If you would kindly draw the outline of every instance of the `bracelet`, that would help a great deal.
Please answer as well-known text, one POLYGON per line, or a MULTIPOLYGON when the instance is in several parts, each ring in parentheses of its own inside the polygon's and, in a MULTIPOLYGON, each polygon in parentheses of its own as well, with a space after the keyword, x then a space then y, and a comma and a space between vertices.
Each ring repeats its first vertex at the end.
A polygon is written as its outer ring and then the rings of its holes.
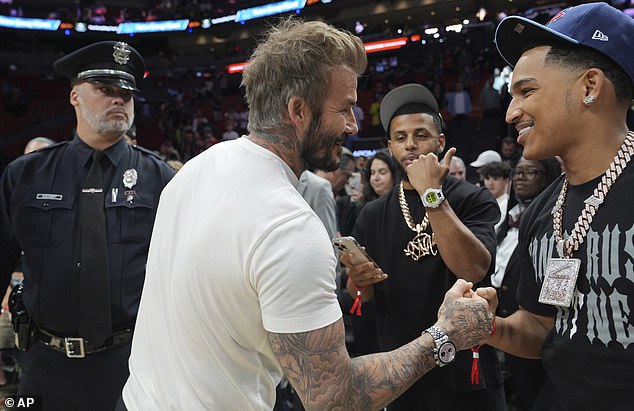
MULTIPOLYGON (((479 349, 483 346, 481 345, 474 348, 471 348, 472 352, 472 358, 473 356, 471 371, 471 385, 479 385, 479 349)), ((494 317, 494 320, 492 330, 489 335, 489 339, 495 334, 496 330, 496 322, 494 317)))
POLYGON ((363 287, 359 288, 349 276, 348 279, 356 290, 356 296, 353 303, 351 310, 349 312, 354 315, 358 316, 362 316, 362 314, 361 310, 362 304, 361 296, 363 287))

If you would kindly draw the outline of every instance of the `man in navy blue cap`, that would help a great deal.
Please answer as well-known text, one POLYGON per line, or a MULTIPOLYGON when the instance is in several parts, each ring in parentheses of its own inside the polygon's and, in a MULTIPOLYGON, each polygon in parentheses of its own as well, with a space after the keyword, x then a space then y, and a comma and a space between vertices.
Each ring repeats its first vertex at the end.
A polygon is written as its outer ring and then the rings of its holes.
POLYGON ((144 278, 148 247, 160 193, 174 174, 173 170, 148 150, 125 143, 124 136, 134 121, 134 98, 145 71, 143 59, 135 49, 123 42, 107 41, 87 46, 61 58, 54 65, 56 73, 71 78, 70 104, 75 108, 77 123, 75 138, 19 158, 7 167, 0 181, 0 277, 6 284, 23 249, 24 288, 16 289, 10 303, 19 348, 27 351, 23 354, 19 393, 42 396, 43 410, 113 410, 128 374, 127 362, 144 278))
MULTIPOLYGON (((512 100, 506 115, 507 122, 516 126, 526 159, 536 160, 559 155, 567 171, 541 194, 524 213, 519 235, 520 281, 517 297, 521 309, 510 317, 497 319, 497 332, 488 343, 509 353, 528 358, 542 358, 547 380, 534 405, 534 410, 631 410, 634 398, 634 215, 630 210, 634 187, 634 167, 629 163, 634 154, 634 134, 626 128, 626 113, 633 97, 634 71, 633 45, 634 19, 605 3, 588 3, 563 10, 545 26, 520 17, 509 17, 501 22, 496 33, 496 44, 501 55, 515 68, 510 86, 512 100)), ((488 299, 494 308, 498 301, 492 289, 479 289, 478 293, 488 299)))

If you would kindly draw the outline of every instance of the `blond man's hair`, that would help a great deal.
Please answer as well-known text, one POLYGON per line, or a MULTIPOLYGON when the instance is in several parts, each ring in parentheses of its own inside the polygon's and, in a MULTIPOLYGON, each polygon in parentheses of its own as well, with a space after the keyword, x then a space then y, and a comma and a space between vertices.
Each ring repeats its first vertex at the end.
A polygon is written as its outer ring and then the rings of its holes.
POLYGON ((254 50, 244 71, 241 85, 245 88, 246 97, 249 108, 248 131, 256 133, 270 133, 279 131, 286 126, 285 117, 288 101, 294 96, 305 99, 315 116, 321 116, 321 109, 331 82, 331 72, 334 67, 343 66, 351 69, 359 75, 363 73, 367 65, 367 58, 362 41, 358 37, 320 21, 305 22, 292 17, 283 20, 268 31, 264 39, 254 50))

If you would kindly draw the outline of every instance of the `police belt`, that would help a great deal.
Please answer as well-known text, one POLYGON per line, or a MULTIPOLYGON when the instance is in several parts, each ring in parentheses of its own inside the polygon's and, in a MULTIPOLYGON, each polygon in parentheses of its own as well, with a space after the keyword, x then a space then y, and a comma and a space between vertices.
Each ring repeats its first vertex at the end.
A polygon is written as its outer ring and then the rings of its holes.
POLYGON ((86 340, 81 337, 61 337, 54 335, 43 329, 39 328, 37 339, 38 340, 54 350, 65 354, 70 358, 83 358, 88 354, 95 353, 118 347, 132 340, 133 332, 130 328, 113 334, 106 339, 104 344, 96 347, 86 340))

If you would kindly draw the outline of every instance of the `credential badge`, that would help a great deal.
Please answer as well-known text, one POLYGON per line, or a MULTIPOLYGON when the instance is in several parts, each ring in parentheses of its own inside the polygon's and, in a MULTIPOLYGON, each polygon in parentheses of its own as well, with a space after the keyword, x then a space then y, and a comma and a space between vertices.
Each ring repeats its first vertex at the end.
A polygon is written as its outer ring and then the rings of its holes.
POLYGON ((123 65, 127 64, 130 58, 129 57, 131 53, 130 47, 124 42, 117 42, 113 47, 114 51, 113 56, 116 63, 123 65))
POLYGON ((138 172, 134 169, 129 169, 124 172, 123 177, 123 183, 126 188, 130 189, 136 185, 138 177, 138 172))

